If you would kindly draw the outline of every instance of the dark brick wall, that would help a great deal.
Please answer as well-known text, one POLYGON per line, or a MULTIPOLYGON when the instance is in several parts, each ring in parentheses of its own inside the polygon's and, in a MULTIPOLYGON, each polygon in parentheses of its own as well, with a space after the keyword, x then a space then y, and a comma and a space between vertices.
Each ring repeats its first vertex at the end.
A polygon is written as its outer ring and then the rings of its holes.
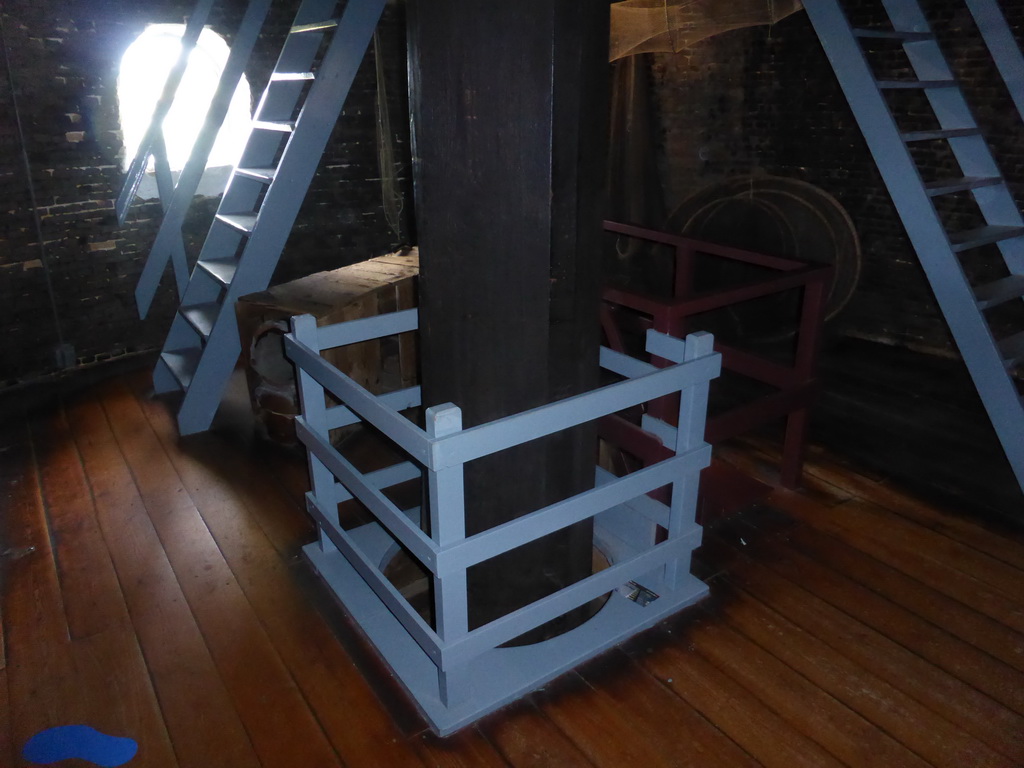
MULTIPOLYGON (((699 43, 687 52, 652 56, 653 87, 662 130, 661 172, 669 211, 698 189, 731 176, 764 173, 798 179, 819 186, 839 200, 851 216, 861 240, 864 262, 859 290, 834 325, 839 332, 942 354, 952 354, 951 340, 914 253, 806 14, 800 12, 773 26, 732 31, 699 43)), ((1024 200, 1024 129, 961 0, 928 0, 923 4, 947 52, 957 49, 952 64, 967 87, 967 95, 994 146, 997 158, 1019 201, 1024 200)), ((1024 1, 1005 0, 1002 4, 1020 39, 1024 33, 1024 1)), ((857 17, 866 21, 876 13, 877 3, 858 0, 849 3, 857 17)), ((948 158, 925 158, 925 172, 950 176, 948 158)), ((993 270, 993 253, 971 268, 983 273, 993 270)))
MULTIPOLYGON (((123 227, 117 225, 112 206, 122 184, 122 147, 117 113, 116 78, 120 55, 148 23, 181 23, 194 3, 170 0, 139 3, 126 0, 6 0, 2 9, 10 62, 10 75, 25 136, 25 148, 40 215, 43 245, 64 340, 73 345, 78 366, 160 347, 176 303, 169 274, 147 320, 139 321, 134 305, 133 288, 160 222, 158 202, 135 202, 123 227)), ((315 271, 347 265, 391 250, 410 236, 392 232, 383 218, 377 163, 373 55, 367 55, 275 274, 275 283, 315 271)), ((15 121, 6 66, 0 84, 0 328, 0 388, 45 376, 54 370, 55 327, 15 121)), ((407 156, 407 114, 404 110, 404 19, 399 5, 389 5, 381 27, 400 158, 407 156)), ((298 3, 276 2, 247 71, 255 103, 276 60, 279 45, 298 3)), ((217 198, 198 198, 184 227, 189 258, 196 258, 217 205, 217 198)), ((229 38, 245 5, 237 0, 217 0, 212 27, 229 38)))

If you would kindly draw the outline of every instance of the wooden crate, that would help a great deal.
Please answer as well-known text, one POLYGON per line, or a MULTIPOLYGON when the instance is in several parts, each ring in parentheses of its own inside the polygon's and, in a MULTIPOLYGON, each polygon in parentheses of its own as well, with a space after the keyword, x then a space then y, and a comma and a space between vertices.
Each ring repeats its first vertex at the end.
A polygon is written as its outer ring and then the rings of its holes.
MULTIPOLYGON (((292 421, 299 410, 294 370, 284 353, 282 340, 291 316, 305 314, 314 315, 319 326, 415 307, 418 250, 411 248, 334 270, 317 273, 239 298, 235 305, 242 351, 241 359, 245 368, 251 402, 259 431, 270 440, 288 446, 297 445, 292 421)), ((348 347, 324 351, 323 356, 334 366, 375 394, 414 385, 417 380, 417 359, 414 334, 404 334, 397 339, 373 340, 348 347)))

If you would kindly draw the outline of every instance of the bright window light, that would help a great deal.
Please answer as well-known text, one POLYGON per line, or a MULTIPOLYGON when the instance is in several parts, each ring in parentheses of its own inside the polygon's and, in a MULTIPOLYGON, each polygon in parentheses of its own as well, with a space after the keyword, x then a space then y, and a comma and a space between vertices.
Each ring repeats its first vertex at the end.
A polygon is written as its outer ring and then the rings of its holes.
MULTIPOLYGON (((122 133, 125 149, 124 166, 127 171, 147 130, 168 73, 179 55, 180 43, 185 27, 179 24, 152 24, 128 48, 121 60, 117 88, 122 133)), ((165 121, 163 132, 171 171, 180 171, 184 166, 204 121, 229 53, 229 48, 224 39, 211 30, 204 28, 190 57, 186 71, 176 93, 175 100, 165 121)), ((207 162, 207 168, 233 166, 238 162, 250 129, 251 103, 249 84, 243 74, 234 94, 226 117, 207 162)), ((154 170, 151 158, 149 170, 154 170)))

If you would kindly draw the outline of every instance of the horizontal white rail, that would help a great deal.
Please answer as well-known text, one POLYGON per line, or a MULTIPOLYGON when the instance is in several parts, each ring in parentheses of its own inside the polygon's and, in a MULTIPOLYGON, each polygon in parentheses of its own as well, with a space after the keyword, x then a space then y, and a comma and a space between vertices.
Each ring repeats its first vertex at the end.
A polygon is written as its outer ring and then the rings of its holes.
POLYGON ((418 314, 416 308, 392 313, 354 320, 323 327, 317 329, 319 351, 417 330, 418 326, 418 314))
POLYGON ((663 542, 633 557, 609 567, 533 603, 478 628, 461 638, 441 647, 442 661, 450 656, 462 660, 476 656, 560 616, 573 609, 616 589, 623 584, 641 577, 669 560, 689 554, 699 542, 700 528, 695 525, 692 532, 663 542))
POLYGON ((392 535, 429 569, 433 571, 437 566, 438 545, 434 542, 418 527, 411 522, 400 509, 377 488, 372 485, 354 466, 343 457, 323 438, 312 431, 302 416, 295 418, 296 432, 303 444, 347 487, 349 491, 377 517, 392 535))
POLYGON ((628 378, 633 378, 657 371, 658 367, 607 347, 601 347, 599 363, 602 368, 628 378))
POLYGON ((675 427, 660 419, 646 413, 641 416, 641 428, 661 440, 662 444, 666 446, 674 446, 677 439, 678 431, 675 427))
MULTIPOLYGON (((622 503, 624 506, 658 525, 667 528, 668 524, 669 512, 669 507, 645 494, 640 494, 622 503)), ((605 469, 596 467, 596 483, 600 486, 616 481, 618 477, 605 469)))
MULTIPOLYGON (((422 477, 423 469, 415 463, 409 462, 404 462, 368 473, 362 475, 364 482, 368 485, 379 490, 386 489, 398 484, 422 477)), ((336 486, 336 498, 339 503, 355 498, 340 481, 336 486)))
POLYGON ((290 334, 286 334, 284 340, 287 354, 300 368, 362 418, 374 426, 403 449, 414 459, 424 465, 429 465, 430 441, 425 432, 400 414, 383 404, 374 396, 349 377, 339 371, 317 353, 297 340, 290 334))
POLYGON ((411 607, 406 599, 383 575, 375 563, 369 560, 352 539, 350 535, 330 521, 313 494, 309 493, 307 497, 307 508, 331 541, 345 556, 348 561, 407 631, 414 640, 436 664, 440 664, 442 641, 429 625, 411 607))
POLYGON ((576 396, 474 427, 437 440, 432 444, 430 468, 436 470, 465 463, 528 441, 558 432, 580 424, 712 379, 720 373, 721 359, 718 354, 712 354, 681 365, 662 369, 576 396))
MULTIPOLYGON (((384 394, 377 397, 379 403, 395 411, 400 411, 421 405, 421 390, 419 386, 412 387, 384 394)), ((362 419, 345 405, 339 405, 327 409, 327 429, 334 429, 349 426, 358 422, 362 419)))
POLYGON ((691 452, 670 458, 562 501, 543 508, 465 539, 442 549, 438 556, 438 566, 443 572, 469 567, 578 522, 594 516, 614 506, 627 502, 652 490, 668 485, 681 476, 702 469, 710 463, 711 449, 706 444, 691 452))

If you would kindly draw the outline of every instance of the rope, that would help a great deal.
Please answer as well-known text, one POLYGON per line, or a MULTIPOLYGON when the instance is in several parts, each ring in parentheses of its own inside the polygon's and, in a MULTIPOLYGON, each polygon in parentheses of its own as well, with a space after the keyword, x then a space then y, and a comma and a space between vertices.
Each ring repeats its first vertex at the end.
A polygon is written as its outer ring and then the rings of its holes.
POLYGON ((400 188, 396 163, 387 97, 386 83, 379 32, 375 30, 373 39, 374 45, 376 76, 376 124, 378 159, 381 186, 382 202, 385 220, 397 237, 401 240, 401 216, 404 206, 404 199, 400 188))
POLYGON ((2 6, 0 6, 0 46, 3 50, 4 62, 6 67, 11 96, 12 109, 14 116, 26 178, 39 250, 43 273, 58 342, 58 349, 63 348, 65 343, 60 319, 56 304, 47 254, 44 241, 29 157, 27 153, 25 137, 16 94, 16 87, 8 47, 2 6))

